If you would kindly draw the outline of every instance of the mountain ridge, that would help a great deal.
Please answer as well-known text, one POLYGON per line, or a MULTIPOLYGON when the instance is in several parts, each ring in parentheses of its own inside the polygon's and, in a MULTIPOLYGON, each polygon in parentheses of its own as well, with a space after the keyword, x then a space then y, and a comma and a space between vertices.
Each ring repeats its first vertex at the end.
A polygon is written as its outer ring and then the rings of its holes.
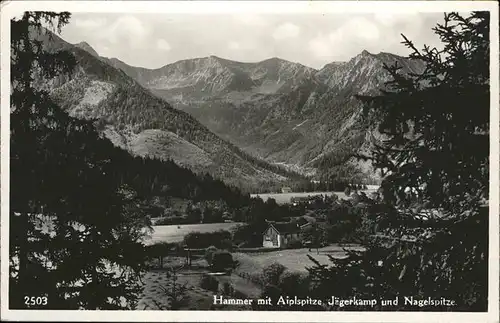
POLYGON ((107 64, 105 60, 99 59, 90 53, 87 48, 71 45, 55 35, 39 35, 48 50, 69 50, 77 59, 77 67, 71 78, 59 77, 43 85, 50 89, 52 97, 73 116, 80 118, 96 119, 100 131, 115 143, 135 155, 152 156, 164 159, 170 159, 199 173, 209 173, 224 180, 229 184, 239 186, 244 183, 248 186, 258 187, 264 181, 280 182, 296 175, 268 164, 239 150, 236 146, 220 138, 186 112, 175 109, 166 101, 156 97, 149 91, 121 70, 107 64), (192 158, 185 157, 187 151, 192 158))
POLYGON ((398 55, 382 52, 374 54, 365 50, 345 62, 330 62, 320 69, 308 68, 301 64, 289 62, 276 57, 253 63, 245 63, 222 59, 215 56, 182 60, 148 72, 144 69, 132 67, 118 60, 114 60, 114 65, 149 89, 158 97, 172 103, 173 107, 188 112, 213 132, 251 154, 272 163, 301 169, 312 176, 318 170, 342 163, 357 164, 350 156, 366 146, 367 129, 362 120, 360 102, 355 98, 356 94, 376 94, 390 77, 383 64, 399 63, 404 73, 418 73, 423 71, 425 64, 398 55))

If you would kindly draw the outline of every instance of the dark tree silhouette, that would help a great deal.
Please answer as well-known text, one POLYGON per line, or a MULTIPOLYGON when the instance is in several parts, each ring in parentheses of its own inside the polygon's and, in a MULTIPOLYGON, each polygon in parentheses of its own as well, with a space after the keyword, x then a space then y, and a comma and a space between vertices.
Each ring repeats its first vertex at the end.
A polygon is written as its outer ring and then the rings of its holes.
POLYGON ((10 194, 10 308, 26 308, 24 297, 47 297, 47 301, 39 305, 44 308, 63 309, 130 309, 135 307, 140 286, 138 280, 144 265, 142 242, 143 229, 147 227, 147 219, 138 211, 135 196, 119 183, 114 171, 115 165, 109 152, 113 149, 112 143, 100 137, 91 122, 72 118, 51 100, 49 93, 37 86, 58 76, 71 73, 75 65, 75 58, 69 52, 49 50, 37 36, 50 35, 42 25, 43 23, 58 31, 67 23, 70 17, 70 13, 36 12, 25 12, 22 17, 11 20, 12 33, 11 54, 11 144, 10 165, 11 169, 10 194))
POLYGON ((382 187, 383 201, 368 208, 368 218, 375 223, 381 241, 367 241, 367 251, 363 253, 352 253, 349 260, 335 261, 335 266, 329 269, 317 264, 310 271, 312 279, 318 283, 312 292, 320 296, 335 286, 340 294, 375 297, 413 296, 421 298, 436 298, 445 297, 456 302, 455 306, 404 307, 402 303, 397 309, 481 311, 487 310, 488 270, 488 205, 489 167, 489 12, 475 12, 465 18, 456 13, 445 14, 444 22, 433 29, 444 45, 442 50, 426 47, 420 52, 409 39, 404 38, 404 44, 414 52, 409 57, 426 62, 426 70, 420 75, 403 75, 397 66, 385 66, 393 77, 379 96, 359 97, 365 104, 365 116, 370 123, 378 125, 379 139, 374 141, 371 156, 365 156, 373 161, 376 167, 385 171, 382 187))

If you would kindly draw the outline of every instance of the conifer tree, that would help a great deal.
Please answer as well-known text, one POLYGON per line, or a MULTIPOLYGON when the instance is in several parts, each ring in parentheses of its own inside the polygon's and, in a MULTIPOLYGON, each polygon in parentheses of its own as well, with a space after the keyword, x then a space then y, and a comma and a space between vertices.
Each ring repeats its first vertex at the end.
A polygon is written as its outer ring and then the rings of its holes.
POLYGON ((372 153, 369 157, 377 168, 385 172, 382 187, 383 200, 369 208, 368 219, 374 222, 382 241, 374 240, 366 241, 368 249, 365 253, 352 253, 349 261, 337 261, 332 268, 327 269, 318 264, 310 269, 311 277, 320 283, 313 292, 320 295, 337 284, 340 294, 347 296, 355 292, 356 296, 381 297, 410 296, 454 299, 456 306, 405 307, 414 310, 454 310, 483 311, 487 309, 488 273, 488 206, 489 168, 489 12, 475 12, 466 18, 456 13, 445 14, 443 24, 439 24, 433 29, 443 43, 442 50, 426 47, 421 51, 410 41, 404 37, 404 44, 412 51, 411 58, 424 61, 427 69, 420 75, 403 75, 398 66, 385 66, 393 78, 379 96, 359 97, 364 103, 366 120, 376 125, 381 136, 373 142, 372 153))
POLYGON ((72 118, 51 100, 49 93, 38 86, 63 74, 70 75, 75 65, 75 58, 67 51, 50 49, 40 38, 51 36, 43 26, 59 31, 69 21, 70 13, 36 12, 25 12, 22 16, 11 20, 11 88, 10 217, 10 288, 9 295, 11 308, 26 308, 24 297, 46 297, 46 301, 38 305, 43 308, 62 309, 131 309, 135 307, 140 286, 138 280, 144 265, 142 238, 147 224, 134 207, 138 202, 120 184, 115 172, 116 161, 111 153, 114 149, 111 143, 98 135, 91 121, 85 121, 72 118))

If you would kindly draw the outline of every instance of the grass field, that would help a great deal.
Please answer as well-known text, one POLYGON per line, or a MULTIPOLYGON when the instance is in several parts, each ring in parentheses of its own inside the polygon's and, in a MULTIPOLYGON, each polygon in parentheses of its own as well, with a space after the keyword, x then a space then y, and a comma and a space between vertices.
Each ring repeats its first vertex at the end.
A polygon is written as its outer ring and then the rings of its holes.
MULTIPOLYGON (((179 270, 177 274, 177 286, 184 285, 186 288, 185 294, 186 298, 180 309, 185 310, 207 310, 213 308, 213 295, 222 295, 223 285, 227 282, 236 290, 251 298, 257 298, 261 293, 260 287, 234 273, 229 275, 213 276, 219 283, 219 292, 215 293, 204 289, 200 287, 202 276, 210 271, 204 257, 197 257, 193 259, 192 267, 185 267, 179 270)), ((139 297, 137 310, 163 310, 169 308, 169 303, 166 291, 173 289, 173 281, 168 269, 171 266, 178 268, 184 263, 185 259, 182 257, 164 257, 164 269, 152 269, 147 272, 142 279, 142 283, 144 288, 139 297)))
POLYGON ((179 225, 175 225, 153 226, 154 231, 151 236, 151 238, 144 241, 149 244, 160 242, 167 242, 172 243, 179 242, 183 240, 184 236, 191 232, 195 232, 195 231, 204 233, 208 232, 212 232, 220 230, 231 230, 242 223, 232 222, 234 223, 219 223, 199 224, 179 225))
MULTIPOLYGON (((234 253, 233 257, 239 264, 231 275, 215 276, 219 283, 219 290, 218 295, 222 294, 222 289, 225 282, 230 283, 233 288, 251 298, 258 298, 262 291, 262 287, 249 280, 238 275, 242 273, 253 275, 261 273, 263 268, 273 263, 277 262, 285 266, 290 271, 307 273, 306 267, 315 265, 306 255, 310 255, 322 264, 331 264, 328 255, 338 258, 342 258, 346 255, 342 245, 332 245, 319 249, 319 255, 315 248, 310 251, 306 248, 300 249, 279 250, 271 252, 253 253, 249 254, 241 253, 234 253)), ((184 263, 185 258, 172 256, 164 258, 164 269, 154 269, 147 272, 143 278, 144 289, 140 296, 137 310, 155 310, 168 308, 168 299, 165 289, 172 289, 172 278, 169 274, 167 268, 171 266, 178 267, 184 263)), ((207 310, 212 308, 214 292, 205 290, 200 287, 200 282, 203 274, 210 271, 204 257, 200 256, 193 259, 192 267, 185 267, 179 270, 177 283, 186 286, 186 302, 181 307, 185 310, 207 310)), ((352 245, 343 247, 352 250, 363 250, 361 246, 352 245)))
MULTIPOLYGON (((163 310, 168 309, 168 298, 165 289, 169 289, 172 290, 172 280, 167 271, 157 270, 157 271, 148 271, 143 278, 144 289, 140 296, 136 309, 141 310, 163 310)), ((186 294, 187 298, 185 304, 183 304, 182 309, 192 310, 205 309, 209 309, 212 304, 214 293, 203 289, 199 285, 201 279, 201 275, 179 275, 178 277, 177 284, 184 285, 187 287, 186 294)))
MULTIPOLYGON (((308 248, 296 249, 280 250, 271 252, 255 253, 235 253, 234 257, 240 264, 237 270, 241 272, 252 273, 259 272, 265 267, 275 262, 278 262, 286 267, 291 271, 306 272, 306 267, 314 265, 314 264, 306 255, 310 255, 322 264, 330 264, 329 255, 333 256, 335 258, 342 258, 346 256, 346 253, 340 245, 332 245, 319 249, 319 255, 316 250, 312 248, 310 252, 308 248)), ((348 247, 343 247, 349 250, 364 250, 361 246, 355 245, 351 245, 348 247)))
MULTIPOLYGON (((277 193, 255 194, 251 194, 252 197, 259 197, 265 201, 270 198, 275 199, 278 204, 286 204, 291 202, 291 197, 302 197, 322 195, 330 196, 334 194, 338 196, 341 199, 348 199, 350 198, 343 193, 345 192, 333 192, 304 192, 282 193, 277 193)), ((371 188, 362 191, 368 194, 375 191, 377 189, 371 188)))

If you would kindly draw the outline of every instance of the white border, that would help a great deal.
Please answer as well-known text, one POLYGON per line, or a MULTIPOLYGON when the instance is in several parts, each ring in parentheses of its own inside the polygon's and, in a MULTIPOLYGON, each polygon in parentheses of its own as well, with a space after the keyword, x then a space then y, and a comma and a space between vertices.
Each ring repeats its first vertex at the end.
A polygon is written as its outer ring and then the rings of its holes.
POLYGON ((299 1, 258 1, 252 2, 230 1, 13 1, 1 4, 1 69, 2 73, 1 92, 1 203, 1 304, 0 311, 2 320, 49 321, 157 321, 180 322, 185 321, 232 322, 380 322, 499 322, 499 162, 499 66, 499 36, 498 9, 496 1, 299 1), (8 290, 9 182, 9 136, 10 122, 9 118, 10 68, 10 17, 27 10, 34 11, 39 10, 81 12, 118 12, 216 14, 223 13, 276 13, 285 14, 300 13, 385 12, 408 12, 491 11, 491 35, 490 78, 491 85, 490 193, 489 272, 489 309, 488 313, 356 312, 317 312, 197 311, 71 311, 39 310, 8 310, 8 290))

